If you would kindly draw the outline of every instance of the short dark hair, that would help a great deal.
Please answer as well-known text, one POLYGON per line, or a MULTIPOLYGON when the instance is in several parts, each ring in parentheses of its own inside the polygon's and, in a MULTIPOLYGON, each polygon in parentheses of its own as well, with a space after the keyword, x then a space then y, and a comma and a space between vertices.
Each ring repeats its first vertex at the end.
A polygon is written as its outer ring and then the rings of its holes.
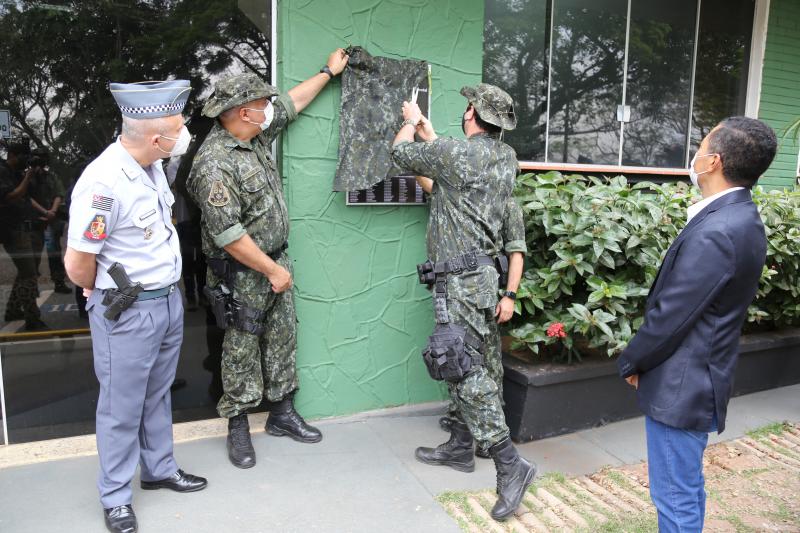
POLYGON ((470 104, 474 111, 476 123, 480 128, 491 134, 495 135, 501 133, 501 128, 493 124, 488 123, 482 119, 475 108, 470 104))
POLYGON ((733 185, 751 188, 755 185, 761 175, 767 170, 775 156, 777 148, 777 138, 772 128, 760 120, 741 116, 727 118, 720 122, 716 129, 709 134, 709 145, 710 153, 718 153, 721 159, 722 171, 727 181, 733 185))

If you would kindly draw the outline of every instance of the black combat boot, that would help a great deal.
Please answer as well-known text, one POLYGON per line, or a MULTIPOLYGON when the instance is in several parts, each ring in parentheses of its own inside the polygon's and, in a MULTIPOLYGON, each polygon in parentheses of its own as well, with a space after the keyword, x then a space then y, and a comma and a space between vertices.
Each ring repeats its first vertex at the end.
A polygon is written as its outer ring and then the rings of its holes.
POLYGON ((250 468, 256 465, 256 458, 254 449, 251 442, 249 423, 245 413, 233 417, 228 420, 228 428, 227 447, 229 459, 233 465, 239 468, 250 468))
MULTIPOLYGON (((447 432, 451 432, 453 423, 458 420, 456 418, 449 415, 439 418, 439 424, 441 429, 447 432)), ((475 456, 484 459, 488 459, 491 457, 487 449, 483 448, 478 444, 476 444, 475 451, 475 456)))
POLYGON ((452 430, 452 425, 457 419, 449 415, 444 416, 439 419, 439 424, 441 429, 446 432, 450 433, 452 430))
POLYGON ((451 424, 451 435, 448 441, 434 448, 420 447, 416 449, 415 456, 419 461, 427 464, 449 466, 456 470, 464 472, 473 472, 475 468, 473 444, 473 438, 466 424, 455 419, 451 424))
POLYGON ((504 520, 512 516, 520 504, 528 487, 532 482, 536 473, 536 467, 520 456, 510 439, 507 438, 489 448, 489 452, 494 460, 497 473, 497 489, 498 499, 491 512, 491 516, 496 520, 504 520))
POLYGON ((308 424, 305 421, 294 408, 292 394, 280 401, 276 402, 267 402, 267 408, 270 412, 266 423, 265 430, 270 434, 276 436, 288 436, 294 440, 305 443, 316 443, 322 441, 322 435, 319 429, 308 424))

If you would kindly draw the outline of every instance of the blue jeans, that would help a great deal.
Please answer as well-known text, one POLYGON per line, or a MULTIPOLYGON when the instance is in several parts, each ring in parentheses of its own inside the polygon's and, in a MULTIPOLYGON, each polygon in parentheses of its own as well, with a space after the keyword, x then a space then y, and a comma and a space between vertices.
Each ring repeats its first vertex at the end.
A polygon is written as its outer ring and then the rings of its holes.
POLYGON ((648 469, 651 498, 657 509, 659 533, 700 533, 703 528, 706 498, 703 471, 703 454, 708 442, 708 433, 671 427, 646 416, 646 427, 648 458, 648 469))

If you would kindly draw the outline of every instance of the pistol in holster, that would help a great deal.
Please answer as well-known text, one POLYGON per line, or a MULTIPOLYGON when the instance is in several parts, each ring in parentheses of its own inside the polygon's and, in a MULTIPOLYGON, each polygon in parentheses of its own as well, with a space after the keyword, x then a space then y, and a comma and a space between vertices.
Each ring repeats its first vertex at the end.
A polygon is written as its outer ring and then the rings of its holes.
POLYGON ((105 291, 102 304, 107 307, 104 312, 104 317, 110 320, 117 320, 122 312, 132 306, 136 301, 140 293, 144 290, 142 284, 138 282, 134 283, 128 276, 123 266, 120 263, 116 262, 109 267, 107 271, 118 288, 105 291))

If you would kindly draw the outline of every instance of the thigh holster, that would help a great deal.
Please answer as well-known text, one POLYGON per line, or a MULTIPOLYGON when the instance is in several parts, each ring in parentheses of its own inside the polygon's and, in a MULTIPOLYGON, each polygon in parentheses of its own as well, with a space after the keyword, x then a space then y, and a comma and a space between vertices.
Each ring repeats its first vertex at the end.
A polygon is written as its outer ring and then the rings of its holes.
POLYGON ((433 379, 457 382, 464 378, 474 368, 483 364, 482 347, 482 342, 463 327, 455 324, 437 324, 422 355, 429 373, 433 379))

